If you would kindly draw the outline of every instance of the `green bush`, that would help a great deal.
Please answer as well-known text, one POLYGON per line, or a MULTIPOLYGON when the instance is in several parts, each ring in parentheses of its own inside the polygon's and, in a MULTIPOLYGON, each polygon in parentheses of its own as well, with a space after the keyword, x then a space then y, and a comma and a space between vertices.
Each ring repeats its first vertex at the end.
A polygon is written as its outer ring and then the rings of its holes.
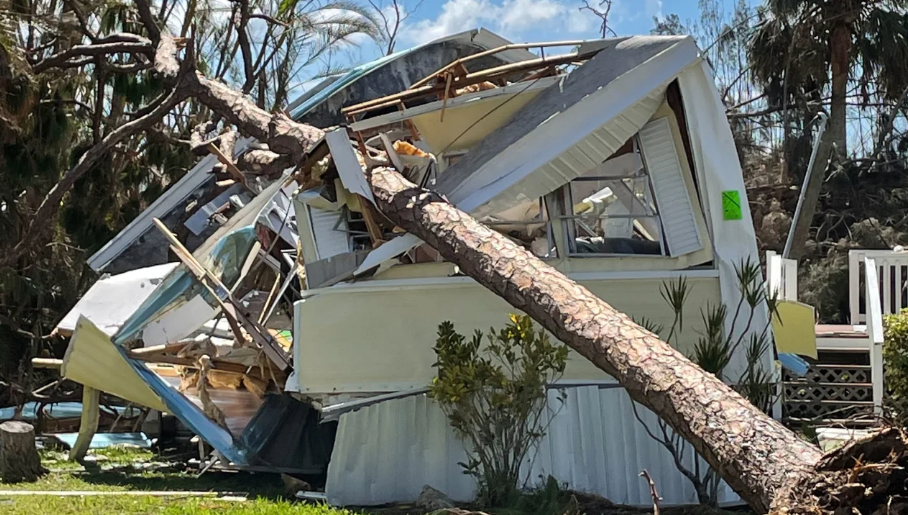
POLYGON ((888 396, 888 402, 900 420, 904 422, 908 421, 908 368, 908 308, 895 315, 888 315, 884 317, 884 338, 883 355, 885 380, 888 396))
POLYGON ((470 445, 468 463, 462 463, 466 473, 475 476, 478 484, 478 503, 488 507, 510 506, 520 498, 520 466, 529 451, 544 434, 552 415, 547 409, 546 386, 562 376, 567 362, 567 346, 552 344, 543 330, 535 331, 530 317, 511 315, 509 324, 498 332, 490 328, 487 345, 483 346, 483 333, 478 329, 470 340, 458 334, 450 321, 440 324, 435 348, 437 375, 430 387, 430 395, 440 404, 456 434, 470 445))

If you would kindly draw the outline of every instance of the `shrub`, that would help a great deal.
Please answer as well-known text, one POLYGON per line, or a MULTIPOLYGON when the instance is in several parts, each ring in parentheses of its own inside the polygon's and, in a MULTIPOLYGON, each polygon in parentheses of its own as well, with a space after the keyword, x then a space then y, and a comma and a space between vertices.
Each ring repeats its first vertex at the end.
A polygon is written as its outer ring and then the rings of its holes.
POLYGON ((567 362, 567 346, 552 344, 543 330, 535 331, 529 316, 511 315, 509 325, 498 331, 490 329, 485 347, 482 332, 477 330, 470 340, 458 334, 450 321, 440 324, 435 348, 437 375, 430 387, 430 394, 440 405, 457 435, 472 446, 468 453, 468 463, 462 463, 466 473, 475 476, 478 486, 478 502, 485 506, 494 507, 508 506, 520 497, 520 467, 528 452, 544 434, 552 415, 547 408, 546 386, 562 376, 567 362))
POLYGON ((884 339, 883 354, 885 381, 890 407, 896 411, 896 415, 903 423, 908 421, 908 368, 908 308, 898 314, 884 316, 884 339))

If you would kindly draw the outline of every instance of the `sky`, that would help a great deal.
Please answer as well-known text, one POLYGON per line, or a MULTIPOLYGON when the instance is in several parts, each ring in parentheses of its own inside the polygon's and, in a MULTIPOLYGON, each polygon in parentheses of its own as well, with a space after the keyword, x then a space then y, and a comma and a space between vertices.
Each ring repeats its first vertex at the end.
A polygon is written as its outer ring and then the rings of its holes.
MULTIPOLYGON (((578 10, 584 3, 580 0, 425 0, 407 22, 403 32, 405 43, 421 43, 449 34, 481 26, 517 42, 587 38, 596 36, 599 20, 591 13, 578 10)), ((697 14, 697 0, 614 0, 609 18, 611 27, 620 35, 648 33, 653 25, 652 18, 670 12, 678 13, 682 19, 697 14)), ((408 5, 415 5, 418 1, 408 0, 408 5)), ((597 5, 599 0, 591 0, 591 5, 597 5)))
MULTIPOLYGON (((396 50, 401 50, 448 35, 480 27, 490 30, 513 42, 534 42, 599 38, 600 19, 589 12, 580 10, 583 0, 421 0, 401 0, 411 13, 402 26, 396 50)), ((679 15, 682 21, 699 18, 698 0, 613 0, 609 18, 609 27, 619 36, 648 34, 654 25, 653 18, 673 13, 679 15)), ((335 65, 347 66, 380 58, 381 50, 365 36, 354 36, 350 47, 332 57, 335 65)), ((319 81, 306 80, 299 85, 298 93, 319 81)), ((719 0, 731 10, 734 0, 719 0)), ((377 4, 388 5, 392 0, 372 0, 377 4)), ((600 0, 589 0, 590 5, 597 6, 600 0)))

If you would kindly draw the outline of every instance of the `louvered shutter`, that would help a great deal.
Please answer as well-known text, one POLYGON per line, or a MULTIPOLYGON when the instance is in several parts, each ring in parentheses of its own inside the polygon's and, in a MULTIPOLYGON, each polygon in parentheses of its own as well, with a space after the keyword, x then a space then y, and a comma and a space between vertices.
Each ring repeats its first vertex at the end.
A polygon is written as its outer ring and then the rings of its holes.
POLYGON ((696 222, 679 157, 672 135, 669 123, 665 117, 647 123, 639 132, 640 145, 646 167, 650 175, 669 255, 680 256, 700 250, 703 246, 696 222))
POLYGON ((345 222, 342 218, 344 211, 329 211, 308 207, 318 256, 319 259, 324 259, 351 251, 345 222))

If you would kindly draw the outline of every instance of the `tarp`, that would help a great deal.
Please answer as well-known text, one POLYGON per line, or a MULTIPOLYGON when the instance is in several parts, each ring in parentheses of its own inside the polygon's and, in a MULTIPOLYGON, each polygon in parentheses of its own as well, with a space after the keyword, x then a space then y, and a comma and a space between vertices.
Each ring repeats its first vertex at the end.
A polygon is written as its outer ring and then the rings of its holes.
POLYGON ((265 466, 279 470, 293 469, 301 473, 317 475, 325 473, 330 459, 336 431, 336 424, 321 424, 319 418, 319 413, 308 404, 298 400, 287 394, 280 395, 269 394, 262 407, 249 423, 240 438, 239 445, 245 449, 250 464, 256 466, 265 466))

